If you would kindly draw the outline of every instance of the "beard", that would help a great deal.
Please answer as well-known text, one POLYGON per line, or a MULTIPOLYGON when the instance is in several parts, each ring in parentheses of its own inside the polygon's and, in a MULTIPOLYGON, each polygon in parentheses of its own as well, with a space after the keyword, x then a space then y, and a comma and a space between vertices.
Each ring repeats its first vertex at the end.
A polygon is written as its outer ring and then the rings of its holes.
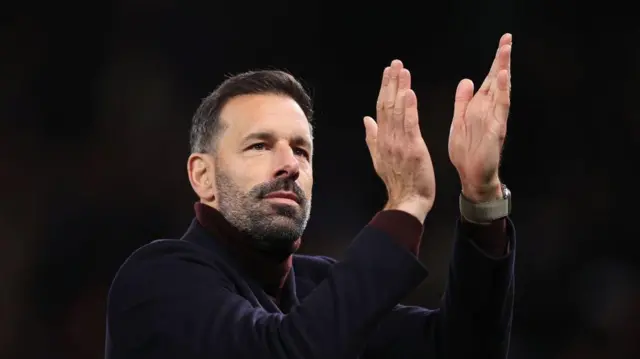
POLYGON ((300 238, 306 227, 310 215, 311 201, 297 184, 293 178, 277 178, 272 181, 257 185, 247 192, 243 192, 231 178, 221 168, 216 168, 216 182, 218 193, 217 195, 219 210, 226 220, 243 234, 251 239, 259 250, 280 253, 286 252, 292 253, 296 241, 300 238), (276 191, 289 191, 295 193, 298 199, 298 206, 271 202, 264 199, 267 195, 276 191))

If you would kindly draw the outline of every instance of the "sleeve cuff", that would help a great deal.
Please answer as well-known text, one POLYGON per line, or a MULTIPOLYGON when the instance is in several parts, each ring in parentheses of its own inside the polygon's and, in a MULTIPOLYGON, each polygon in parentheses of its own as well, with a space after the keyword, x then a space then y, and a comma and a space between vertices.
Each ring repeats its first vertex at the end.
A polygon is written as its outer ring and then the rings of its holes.
POLYGON ((397 210, 385 210, 376 214, 369 224, 373 227, 384 232, 392 238, 396 243, 405 248, 415 255, 418 256, 423 231, 423 227, 419 220, 413 216, 405 212, 397 210))
POLYGON ((510 250, 509 241, 509 237, 507 229, 507 219, 503 218, 492 222, 489 224, 477 224, 466 221, 462 216, 459 221, 461 232, 465 238, 469 238, 477 248, 490 257, 499 258, 508 254, 510 250))

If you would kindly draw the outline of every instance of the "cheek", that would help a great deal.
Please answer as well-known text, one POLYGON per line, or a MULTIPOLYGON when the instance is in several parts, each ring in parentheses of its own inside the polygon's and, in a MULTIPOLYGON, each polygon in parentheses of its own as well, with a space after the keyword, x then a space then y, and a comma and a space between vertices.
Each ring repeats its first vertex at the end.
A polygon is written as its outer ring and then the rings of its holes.
POLYGON ((308 171, 301 171, 300 175, 297 181, 299 185, 303 190, 309 199, 310 197, 311 199, 313 183, 313 178, 312 171, 310 170, 308 171))
POLYGON ((237 186, 245 192, 249 191, 257 185, 261 184, 269 180, 269 173, 268 166, 265 165, 264 161, 257 161, 236 161, 234 165, 228 166, 228 173, 232 174, 237 186))

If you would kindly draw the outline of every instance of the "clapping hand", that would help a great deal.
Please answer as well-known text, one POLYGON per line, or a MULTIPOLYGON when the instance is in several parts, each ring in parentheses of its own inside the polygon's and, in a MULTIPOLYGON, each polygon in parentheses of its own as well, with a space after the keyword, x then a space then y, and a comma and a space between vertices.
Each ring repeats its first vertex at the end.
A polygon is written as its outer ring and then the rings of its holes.
POLYGON ((435 197, 435 176, 429 152, 420 132, 416 93, 411 89, 411 77, 410 73, 399 60, 394 60, 384 71, 376 108, 376 120, 370 117, 365 117, 364 122, 366 133, 366 142, 370 152, 375 170, 385 184, 388 192, 388 202, 386 209, 394 209, 403 210, 423 221, 433 204, 435 197))
POLYGON ((512 44, 512 34, 504 34, 499 41, 499 47, 489 73, 475 95, 473 82, 467 78, 460 82, 456 90, 453 119, 451 126, 448 149, 451 162, 456 167, 461 181, 463 194, 472 201, 481 202, 486 202, 501 196, 501 187, 498 173, 501 152, 506 134, 507 125, 510 103, 510 63, 512 44))

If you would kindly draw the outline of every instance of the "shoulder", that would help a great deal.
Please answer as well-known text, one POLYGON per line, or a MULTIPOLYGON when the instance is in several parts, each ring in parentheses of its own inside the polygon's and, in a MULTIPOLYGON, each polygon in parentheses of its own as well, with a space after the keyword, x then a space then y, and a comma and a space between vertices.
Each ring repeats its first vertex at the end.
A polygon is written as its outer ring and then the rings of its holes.
POLYGON ((125 271, 143 266, 155 265, 163 263, 180 262, 186 262, 203 265, 208 265, 214 262, 213 256, 198 245, 188 241, 175 239, 160 239, 149 243, 141 247, 132 253, 122 265, 119 272, 125 271))
POLYGON ((111 284, 106 303, 106 320, 108 333, 113 342, 123 348, 142 346, 146 341, 151 340, 157 331, 174 334, 175 325, 182 320, 187 320, 207 311, 213 306, 221 306, 229 297, 220 297, 220 293, 228 293, 232 291, 233 286, 213 254, 197 244, 186 240, 164 240, 152 241, 134 251, 121 266, 111 284))
POLYGON ((117 305, 121 300, 130 301, 137 301, 159 296, 172 295, 187 290, 206 290, 206 287, 225 285, 225 277, 218 268, 218 264, 212 253, 189 241, 170 239, 164 239, 151 242, 134 251, 121 266, 112 282, 109 294, 109 306, 117 305))
POLYGON ((195 218, 181 239, 158 239, 142 246, 133 252, 125 261, 120 270, 121 272, 143 266, 156 265, 163 263, 175 262, 199 265, 209 265, 221 260, 217 254, 219 250, 214 244, 215 242, 204 232, 195 218))

